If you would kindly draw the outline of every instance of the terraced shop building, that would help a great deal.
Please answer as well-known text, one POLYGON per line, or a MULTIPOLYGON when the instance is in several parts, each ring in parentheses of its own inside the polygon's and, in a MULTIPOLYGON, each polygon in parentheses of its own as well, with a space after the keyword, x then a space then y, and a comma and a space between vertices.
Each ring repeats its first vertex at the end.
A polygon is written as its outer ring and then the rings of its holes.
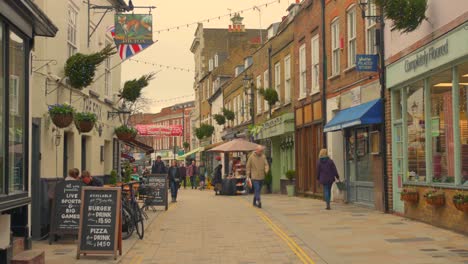
POLYGON ((25 249, 29 249, 31 245, 30 240, 30 215, 29 206, 31 202, 31 173, 35 168, 31 168, 31 147, 32 141, 30 135, 31 130, 30 103, 30 87, 34 87, 31 81, 31 52, 38 37, 55 37, 58 29, 36 4, 29 0, 22 1, 0 0, 0 94, 2 110, 0 112, 0 227, 0 263, 7 263, 13 252, 10 237, 10 232, 17 238, 24 240, 25 249))

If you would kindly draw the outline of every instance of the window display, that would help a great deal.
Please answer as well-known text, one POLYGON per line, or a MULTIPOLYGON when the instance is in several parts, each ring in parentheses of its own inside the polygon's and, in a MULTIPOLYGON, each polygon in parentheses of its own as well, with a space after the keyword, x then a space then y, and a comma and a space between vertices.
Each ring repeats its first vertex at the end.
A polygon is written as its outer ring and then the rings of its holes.
POLYGON ((422 80, 408 87, 408 91, 406 103, 407 105, 407 121, 408 141, 408 145, 407 149, 408 153, 408 174, 405 180, 412 181, 417 181, 424 180, 426 176, 425 147, 426 140, 425 139, 425 120, 424 91, 424 86, 422 80))

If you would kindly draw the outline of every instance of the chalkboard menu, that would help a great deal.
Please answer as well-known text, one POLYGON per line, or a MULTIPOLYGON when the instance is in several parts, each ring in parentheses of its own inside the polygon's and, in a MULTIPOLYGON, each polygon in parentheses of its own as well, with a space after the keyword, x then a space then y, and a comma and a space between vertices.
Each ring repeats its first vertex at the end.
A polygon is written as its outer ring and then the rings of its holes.
POLYGON ((63 234, 77 235, 79 226, 80 216, 81 194, 81 190, 84 185, 81 181, 63 181, 57 183, 55 187, 55 196, 53 202, 51 222, 51 228, 49 236, 49 242, 51 244, 56 235, 65 235, 63 234))
POLYGON ((121 188, 83 187, 82 194, 81 212, 82 218, 80 219, 77 258, 82 254, 114 254, 114 258, 118 257, 116 253, 121 244, 119 235, 120 227, 121 188))
POLYGON ((148 179, 148 185, 152 187, 152 192, 151 194, 152 198, 146 201, 147 205, 156 206, 165 206, 166 211, 168 208, 168 186, 167 175, 165 174, 150 174, 147 179, 148 179))

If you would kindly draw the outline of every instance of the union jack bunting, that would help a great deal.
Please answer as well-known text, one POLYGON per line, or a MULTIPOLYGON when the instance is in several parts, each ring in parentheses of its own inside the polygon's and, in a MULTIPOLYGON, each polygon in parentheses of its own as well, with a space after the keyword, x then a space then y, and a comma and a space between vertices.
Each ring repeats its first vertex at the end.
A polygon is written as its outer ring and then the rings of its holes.
MULTIPOLYGON (((117 45, 116 44, 119 55, 120 56, 122 60, 124 60, 128 59, 133 56, 145 49, 149 47, 152 44, 120 44, 122 45, 117 45)), ((116 36, 115 35, 115 26, 112 26, 107 29, 108 32, 111 32, 112 37, 116 36)))

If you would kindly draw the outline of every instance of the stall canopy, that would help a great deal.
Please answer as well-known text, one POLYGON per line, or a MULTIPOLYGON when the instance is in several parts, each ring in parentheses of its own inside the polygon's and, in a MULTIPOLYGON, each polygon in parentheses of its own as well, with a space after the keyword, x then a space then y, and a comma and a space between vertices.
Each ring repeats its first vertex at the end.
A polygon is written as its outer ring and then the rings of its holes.
POLYGON ((324 132, 328 132, 337 131, 346 128, 361 125, 365 125, 378 124, 383 122, 383 107, 381 99, 377 99, 354 107, 352 107, 339 111, 331 121, 326 124, 324 128, 324 132))
POLYGON ((146 154, 153 153, 154 151, 153 147, 147 145, 135 139, 130 139, 132 140, 125 140, 123 141, 126 145, 137 148, 143 150, 146 154))
POLYGON ((189 152, 184 154, 185 155, 179 156, 178 155, 177 160, 182 161, 186 159, 188 157, 199 152, 203 151, 204 149, 203 147, 199 147, 199 148, 193 150, 189 152))
POLYGON ((208 151, 209 152, 249 152, 254 150, 260 145, 241 139, 234 139, 234 140, 227 142, 208 151))

